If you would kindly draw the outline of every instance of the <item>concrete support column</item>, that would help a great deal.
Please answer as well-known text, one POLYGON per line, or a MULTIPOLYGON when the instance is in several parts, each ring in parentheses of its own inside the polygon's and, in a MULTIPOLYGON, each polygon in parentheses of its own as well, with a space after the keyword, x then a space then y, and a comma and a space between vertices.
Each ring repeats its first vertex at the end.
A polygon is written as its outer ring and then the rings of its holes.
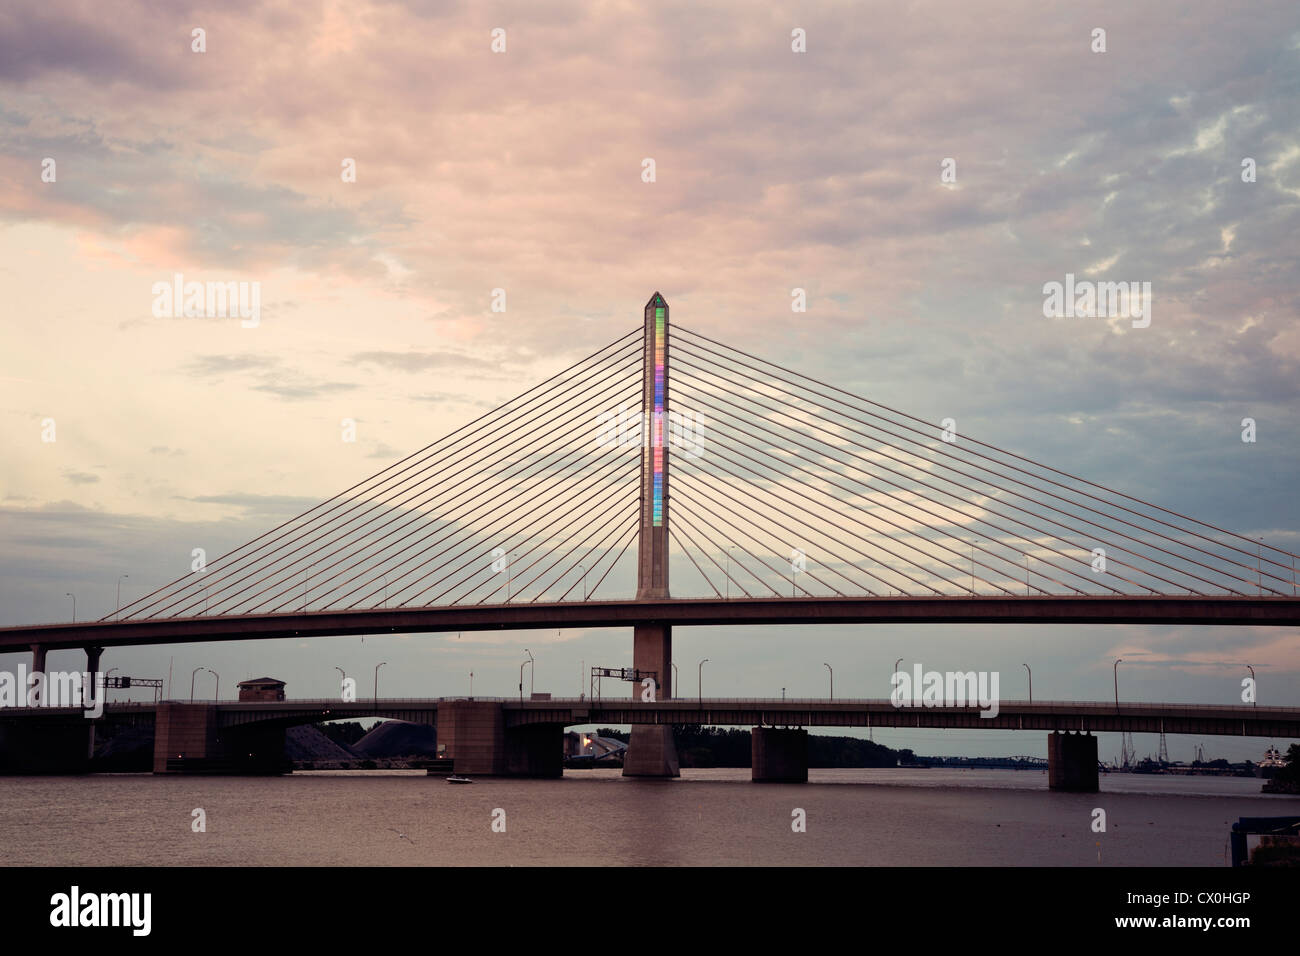
POLYGON ((156 712, 153 773, 265 775, 282 773, 291 770, 284 756, 284 729, 273 722, 268 725, 252 724, 222 728, 218 719, 218 706, 166 701, 159 704, 156 712))
MULTIPOLYGON (((38 672, 44 674, 47 664, 47 649, 44 645, 38 644, 32 644, 31 647, 33 659, 31 670, 33 674, 38 672)), ((33 696, 36 703, 40 703, 43 696, 43 685, 33 696)))
MULTIPOLYGON (((97 697, 100 692, 98 682, 100 663, 104 648, 99 646, 86 646, 87 657, 88 687, 83 689, 83 697, 97 697)), ((93 759, 96 734, 95 729, 95 722, 90 720, 87 734, 87 759, 93 759)))
POLYGON ((509 728, 505 727, 505 712, 500 702, 463 700, 439 702, 437 714, 437 742, 444 757, 452 759, 454 773, 476 776, 559 777, 563 774, 563 726, 559 724, 531 724, 509 728))
POLYGON ((154 773, 169 773, 186 772, 186 768, 205 768, 217 753, 215 708, 210 705, 166 701, 158 706, 155 719, 154 773))
MULTIPOLYGON (((678 757, 671 725, 633 725, 627 753, 624 760, 623 775, 630 776, 671 778, 680 776, 678 757)), ((655 675, 655 699, 663 700, 672 698, 671 673, 671 627, 667 625, 637 625, 634 630, 634 666, 638 671, 655 675)), ((645 684, 634 683, 632 689, 634 699, 640 699, 645 690, 645 684)))
POLYGON ((85 648, 87 656, 87 668, 92 686, 97 689, 97 676, 100 670, 100 664, 104 648, 96 646, 89 646, 85 648))
POLYGON ((1049 737, 1048 771, 1049 789, 1058 791, 1079 792, 1098 792, 1097 739, 1092 734, 1052 732, 1049 737))
POLYGON ((808 752, 807 731, 795 728, 770 728, 761 726, 751 729, 751 773, 753 782, 806 783, 808 778, 808 752))
POLYGON ((500 703, 489 701, 440 701, 437 711, 436 740, 444 756, 453 760, 454 773, 465 775, 504 775, 506 770, 504 713, 500 703))

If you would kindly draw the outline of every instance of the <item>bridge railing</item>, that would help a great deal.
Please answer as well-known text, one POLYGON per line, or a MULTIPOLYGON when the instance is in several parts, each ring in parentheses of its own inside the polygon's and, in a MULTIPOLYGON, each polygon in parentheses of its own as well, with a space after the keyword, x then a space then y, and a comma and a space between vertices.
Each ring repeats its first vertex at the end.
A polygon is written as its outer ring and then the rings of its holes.
MULTIPOLYGON (((162 703, 210 705, 236 709, 265 709, 269 704, 275 707, 350 711, 372 707, 380 709, 425 709, 440 703, 464 701, 498 703, 515 707, 556 709, 611 705, 617 706, 646 704, 687 709, 703 704, 713 707, 827 707, 838 708, 894 706, 889 698, 834 698, 822 697, 800 698, 716 697, 702 698, 687 696, 644 702, 630 694, 593 697, 532 699, 515 696, 455 696, 412 698, 384 698, 360 697, 354 701, 342 701, 336 698, 308 698, 277 701, 252 701, 197 699, 166 700, 162 703)), ((1300 706, 1259 706, 1239 704, 1210 704, 1181 702, 1103 701, 1002 699, 996 702, 1001 709, 1049 709, 1090 710, 1111 713, 1128 709, 1171 709, 1200 712, 1231 711, 1238 714, 1248 710, 1262 714, 1287 715, 1300 714, 1300 706)), ((117 708, 151 708, 157 706, 151 701, 109 701, 107 705, 117 708)), ((918 706, 910 703, 895 709, 962 709, 950 704, 918 706)), ((974 702, 961 706, 978 710, 980 705, 974 702)), ((42 708, 4 708, 0 711, 37 709, 42 708)))
MULTIPOLYGON (((875 698, 822 697, 801 698, 708 697, 702 699, 704 704, 735 705, 810 705, 819 706, 836 705, 853 706, 867 704, 893 706, 889 697, 875 698)), ((1300 713, 1300 706, 1277 706, 1269 707, 1238 704, 1203 704, 1179 702, 1121 701, 1118 705, 1122 709, 1128 707, 1153 707, 1208 711, 1253 709, 1262 712, 1300 713)), ((1113 711, 1118 706, 1112 701, 1092 701, 1036 699, 1032 701, 1002 698, 997 701, 1000 707, 1035 708, 1043 707, 1090 708, 1113 711)), ((520 700, 516 697, 494 698, 508 704, 535 706, 601 703, 641 703, 639 698, 614 695, 605 695, 600 697, 578 698, 552 698, 545 700, 520 700)), ((702 702, 700 697, 688 695, 658 700, 650 703, 690 706, 702 702)), ((917 707, 909 703, 897 709, 908 709, 917 707)), ((925 707, 950 707, 955 705, 939 704, 925 707)))

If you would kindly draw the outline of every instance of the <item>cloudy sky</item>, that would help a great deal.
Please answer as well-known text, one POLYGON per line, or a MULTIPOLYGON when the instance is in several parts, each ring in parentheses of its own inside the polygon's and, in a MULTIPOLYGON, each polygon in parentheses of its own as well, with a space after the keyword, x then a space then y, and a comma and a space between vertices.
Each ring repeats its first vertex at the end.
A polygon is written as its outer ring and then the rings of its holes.
MULTIPOLYGON (((1300 8, 1294 3, 937 3, 851 4, 231 2, 219 4, 50 0, 0 10, 0 281, 5 303, 0 370, 0 625, 68 619, 74 592, 82 619, 113 611, 120 574, 125 601, 185 572, 194 546, 217 555, 422 446, 634 328, 652 290, 669 299, 673 321, 858 393, 1149 500, 1293 550, 1300 544, 1295 488, 1300 468, 1300 8), (1082 279, 1152 283, 1150 327, 1103 318, 1045 318, 1043 285, 1072 274, 1082 279), (185 280, 259 283, 261 321, 154 316, 154 283, 185 280), (793 288, 807 290, 807 312, 791 312, 793 288), (343 418, 357 421, 357 441, 340 441, 343 418), (1244 417, 1257 421, 1257 442, 1241 441, 1244 417)), ((678 630, 675 651, 688 690, 704 657, 706 693, 820 695, 831 661, 838 693, 885 697, 895 657, 943 668, 1001 669, 1006 697, 1030 662, 1038 697, 1105 699, 1117 655, 1126 695, 1149 700, 1236 702, 1245 661, 1261 674, 1261 702, 1300 704, 1300 636, 1289 630, 1041 627, 678 630)), ((224 683, 272 672, 297 696, 332 693, 336 664, 360 675, 386 659, 382 690, 414 696, 465 692, 513 693, 525 645, 537 655, 537 688, 576 694, 581 665, 630 663, 630 635, 609 632, 349 639, 109 651, 105 665, 149 677, 213 667, 224 683)), ((895 734, 882 739, 930 752, 1042 753, 1039 736, 895 734)), ((1263 742, 1212 741, 1210 751, 1257 759, 1263 742)), ((1194 741, 1178 739, 1171 754, 1189 759, 1194 741)), ((81 666, 70 651, 50 665, 81 666)))

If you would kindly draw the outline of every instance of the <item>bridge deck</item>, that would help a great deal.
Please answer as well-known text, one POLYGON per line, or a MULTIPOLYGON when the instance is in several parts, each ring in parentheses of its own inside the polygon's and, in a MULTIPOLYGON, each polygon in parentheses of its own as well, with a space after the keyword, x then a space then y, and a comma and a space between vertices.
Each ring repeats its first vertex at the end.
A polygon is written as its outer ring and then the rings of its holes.
MULTIPOLYGON (((539 724, 585 725, 674 724, 880 728, 899 727, 941 729, 1130 732, 1300 738, 1300 708, 1202 704, 1064 701, 1001 701, 995 717, 982 717, 980 707, 896 707, 887 699, 676 699, 651 702, 621 698, 528 700, 475 697, 476 701, 501 704, 509 727, 539 724)), ((424 723, 435 723, 439 703, 468 699, 454 698, 402 698, 341 702, 336 699, 310 699, 275 702, 195 701, 216 708, 223 726, 262 722, 307 723, 378 715, 424 723)), ((80 709, 6 708, 0 718, 81 715, 80 709)), ((104 710, 107 716, 148 714, 157 708, 153 702, 107 704, 104 710)))
POLYGON ((1152 596, 996 596, 680 599, 389 608, 51 624, 0 628, 0 651, 26 650, 34 643, 47 648, 163 644, 320 636, 576 627, 632 627, 639 624, 698 625, 771 625, 912 623, 1003 624, 1170 624, 1236 626, 1300 626, 1300 597, 1152 596))

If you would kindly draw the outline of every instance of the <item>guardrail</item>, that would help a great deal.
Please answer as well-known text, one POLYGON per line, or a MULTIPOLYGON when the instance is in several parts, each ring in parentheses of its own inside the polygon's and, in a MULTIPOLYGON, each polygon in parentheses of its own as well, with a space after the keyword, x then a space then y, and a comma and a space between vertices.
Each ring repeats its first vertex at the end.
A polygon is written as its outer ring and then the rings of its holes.
MULTIPOLYGON (((550 709, 599 704, 696 707, 701 704, 728 706, 732 705, 826 707, 894 706, 890 698, 799 698, 709 697, 684 696, 645 702, 630 694, 626 696, 533 699, 516 697, 453 696, 424 698, 361 698, 346 702, 335 698, 270 701, 194 700, 194 704, 214 704, 226 707, 260 708, 270 705, 278 707, 363 708, 367 706, 421 708, 444 702, 471 701, 550 709)), ((1286 707, 1237 704, 1206 704, 1175 702, 1120 701, 1117 709, 1178 709, 1204 712, 1221 711, 1266 713, 1273 715, 1300 715, 1300 706, 1286 707)), ((1000 699, 999 708, 1025 709, 1054 708, 1093 709, 1114 712, 1118 706, 1111 701, 1043 700, 1022 700, 1000 699)), ((908 703, 896 709, 917 709, 914 704, 908 703)), ((186 699, 167 703, 191 703, 186 699)), ((141 706, 155 706, 144 701, 141 706)))

